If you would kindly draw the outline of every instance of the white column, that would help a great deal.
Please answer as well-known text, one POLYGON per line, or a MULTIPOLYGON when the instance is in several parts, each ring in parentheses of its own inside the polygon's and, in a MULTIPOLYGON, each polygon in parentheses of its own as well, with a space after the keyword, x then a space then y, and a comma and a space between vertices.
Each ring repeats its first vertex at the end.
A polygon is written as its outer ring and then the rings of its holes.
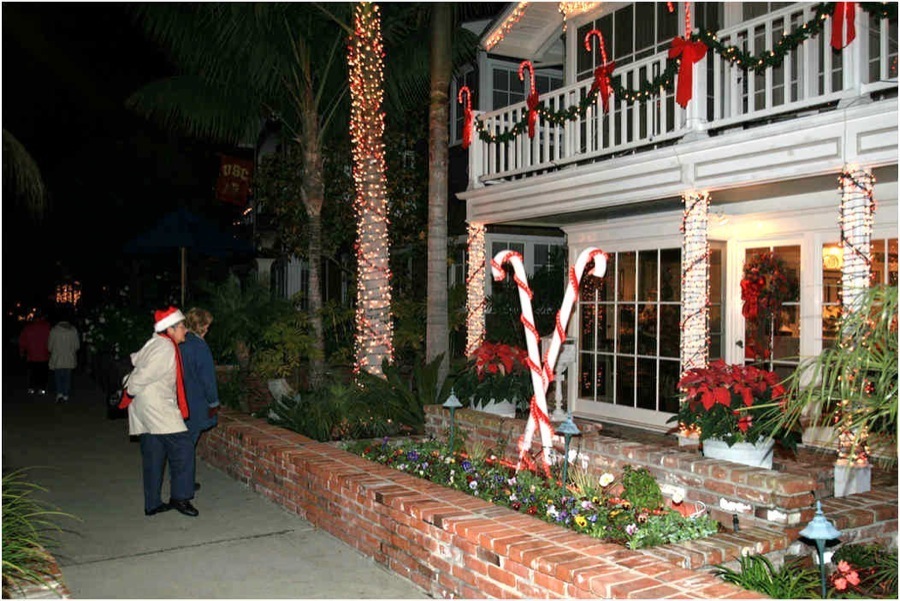
POLYGON ((680 348, 681 354, 682 374, 689 369, 707 367, 708 356, 709 253, 708 234, 709 204, 709 195, 705 192, 690 191, 685 193, 682 198, 684 206, 682 229, 683 236, 682 247, 682 296, 681 341, 680 348))
POLYGON ((467 294, 467 339, 465 353, 467 357, 484 342, 485 334, 485 317, 484 312, 486 303, 485 290, 486 265, 485 246, 485 224, 470 222, 468 226, 468 239, 467 243, 468 257, 468 269, 466 282, 467 294))
POLYGON ((862 169, 855 165, 846 165, 840 177, 841 202, 840 207, 840 221, 843 256, 842 281, 842 308, 844 312, 854 311, 859 295, 869 287, 871 270, 871 236, 874 219, 873 174, 868 170, 862 169))

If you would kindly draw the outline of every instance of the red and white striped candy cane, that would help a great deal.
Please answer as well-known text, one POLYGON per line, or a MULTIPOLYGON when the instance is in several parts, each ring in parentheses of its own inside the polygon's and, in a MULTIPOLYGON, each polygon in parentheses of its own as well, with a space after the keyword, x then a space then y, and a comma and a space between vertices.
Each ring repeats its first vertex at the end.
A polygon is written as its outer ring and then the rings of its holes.
POLYGON ((554 369, 562 345, 566 339, 566 329, 573 308, 578 298, 582 279, 587 264, 593 261, 593 267, 591 274, 596 277, 604 277, 607 266, 607 255, 600 249, 593 247, 588 247, 582 251, 569 271, 569 279, 561 307, 556 317, 556 325, 550 346, 546 351, 543 364, 543 379, 548 383, 553 380, 554 369))
POLYGON ((547 412, 546 395, 546 387, 543 381, 539 345, 539 335, 535 326, 531 302, 533 294, 527 282, 527 276, 521 255, 514 251, 506 250, 498 253, 491 261, 492 275, 495 281, 501 281, 507 276, 502 264, 508 263, 513 267, 514 273, 513 279, 517 285, 521 304, 521 320, 525 329, 528 358, 527 362, 530 370, 534 394, 531 399, 529 420, 525 433, 519 442, 519 470, 531 446, 535 425, 539 423, 543 448, 542 455, 544 471, 549 477, 550 454, 553 433, 547 412), (527 441, 527 445, 523 446, 523 441, 527 441))

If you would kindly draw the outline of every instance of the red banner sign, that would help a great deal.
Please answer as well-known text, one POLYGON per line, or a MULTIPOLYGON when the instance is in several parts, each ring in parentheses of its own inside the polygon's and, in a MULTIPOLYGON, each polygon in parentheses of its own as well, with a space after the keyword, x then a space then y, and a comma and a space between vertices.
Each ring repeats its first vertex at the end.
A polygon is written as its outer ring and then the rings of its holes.
POLYGON ((216 187, 216 196, 218 200, 242 207, 246 206, 253 169, 253 161, 222 155, 219 175, 216 187))

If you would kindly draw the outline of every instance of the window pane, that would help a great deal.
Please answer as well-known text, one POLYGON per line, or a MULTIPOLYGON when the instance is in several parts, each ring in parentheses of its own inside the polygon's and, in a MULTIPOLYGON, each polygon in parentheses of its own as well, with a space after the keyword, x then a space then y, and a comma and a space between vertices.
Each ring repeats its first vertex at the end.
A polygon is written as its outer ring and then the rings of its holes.
POLYGON ((496 68, 493 71, 493 84, 494 90, 501 91, 509 91, 509 70, 496 68))
POLYGON ((635 362, 634 358, 620 356, 617 362, 616 385, 616 396, 615 405, 634 406, 634 396, 635 390, 634 386, 635 368, 635 362))
POLYGON ((837 345, 839 328, 838 326, 842 308, 838 305, 832 305, 830 306, 823 306, 822 311, 822 345, 823 349, 833 347, 837 345))
POLYGON ((579 384, 579 396, 585 398, 593 399, 594 375, 594 355, 589 353, 581 353, 579 384))
POLYGON ((657 361, 654 359, 638 359, 637 390, 637 407, 652 410, 656 410, 656 398, 657 390, 656 367, 657 361))
POLYGON ((661 279, 660 300, 664 302, 679 302, 681 299, 681 249, 663 249, 660 251, 661 273, 661 279))
POLYGON ((799 306, 786 306, 781 308, 780 315, 776 318, 775 327, 775 335, 773 349, 773 359, 786 359, 797 360, 799 355, 799 306))
MULTIPOLYGON (((633 51, 634 8, 632 4, 614 13, 615 20, 614 45, 614 59, 631 55, 633 51)), ((607 37, 607 45, 609 44, 607 37)))
POLYGON ((658 261, 657 250, 651 251, 640 251, 638 257, 639 264, 638 268, 640 283, 638 300, 657 301, 657 279, 658 261))
POLYGON ((600 351, 611 352, 615 352, 614 344, 615 340, 614 335, 613 310, 611 305, 599 305, 597 308, 597 321, 598 325, 597 332, 597 349, 600 351))
POLYGON ((598 294, 601 287, 605 287, 605 278, 597 278, 589 275, 587 268, 579 290, 579 299, 583 302, 599 300, 598 294))
POLYGON ((618 300, 634 301, 635 297, 635 277, 636 265, 635 267, 636 256, 636 252, 618 253, 619 263, 617 272, 618 282, 618 300))
MULTIPOLYGON (((593 65, 592 61, 595 53, 594 48, 589 53, 585 48, 581 42, 577 46, 577 71, 579 76, 584 73, 593 69, 593 65)), ((578 28, 577 39, 583 41, 586 35, 593 27, 593 23, 588 23, 578 28)), ((599 53, 599 49, 595 52, 599 53)), ((592 42, 596 44, 597 42, 592 42)))
MULTIPOLYGON (((613 253, 608 256, 606 274, 603 278, 599 278, 599 284, 597 290, 598 296, 598 300, 605 301, 611 301, 614 299, 615 287, 615 281, 614 277, 617 272, 617 254, 613 253)), ((596 282, 598 278, 588 275, 582 281, 593 280, 596 282)), ((590 273, 590 270, 586 268, 585 273, 590 273)), ((589 265, 593 265, 592 261, 589 265)))
POLYGON ((509 243, 508 248, 518 253, 524 257, 524 251, 525 247, 524 243, 509 243))
POLYGON ((581 332, 580 337, 582 350, 587 351, 592 351, 596 348, 595 339, 596 313, 596 306, 592 304, 582 304, 580 320, 581 332))
POLYGON ((710 286, 709 290, 710 302, 720 304, 723 297, 723 253, 721 248, 715 248, 710 250, 710 267, 709 272, 710 286))
POLYGON ((619 306, 619 316, 618 327, 619 329, 618 352, 623 353, 634 353, 635 349, 635 311, 632 305, 619 306))
POLYGON ((596 379, 595 377, 596 387, 596 397, 598 401, 612 403, 614 371, 613 369, 614 359, 612 355, 599 355, 597 358, 596 379))
POLYGON ((659 336, 660 356, 665 357, 680 358, 680 305, 660 305, 660 334, 659 336))
POLYGON ((549 246, 545 244, 535 244, 533 250, 533 260, 535 267, 540 266, 546 265, 548 263, 549 253, 549 246))
MULTIPOLYGON (((645 2, 635 4, 634 49, 637 53, 642 50, 655 47, 655 3, 645 2)), ((678 19, 672 18, 673 22, 678 19)))
MULTIPOLYGON (((668 7, 666 2, 656 2, 656 19, 657 27, 656 40, 657 44, 670 44, 672 39, 679 34, 679 25, 677 17, 677 13, 669 13, 668 7)), ((696 11, 698 5, 696 2, 694 5, 696 11)))
POLYGON ((638 354, 645 355, 655 355, 657 343, 657 305, 653 304, 643 304, 639 306, 638 331, 638 354))
POLYGON ((677 413, 679 406, 679 401, 677 387, 677 383, 680 377, 680 365, 679 361, 672 361, 660 360, 659 365, 659 381, 658 383, 660 410, 672 413, 677 413))
POLYGON ((784 261, 787 274, 788 281, 792 283, 790 294, 785 302, 799 302, 800 298, 800 289, 799 285, 800 277, 800 245, 777 247, 774 250, 776 256, 784 261))

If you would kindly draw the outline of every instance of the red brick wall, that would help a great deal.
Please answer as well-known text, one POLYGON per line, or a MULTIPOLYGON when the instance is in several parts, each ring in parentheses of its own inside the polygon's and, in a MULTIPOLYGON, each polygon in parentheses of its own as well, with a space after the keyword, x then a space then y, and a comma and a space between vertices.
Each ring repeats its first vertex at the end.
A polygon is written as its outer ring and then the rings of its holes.
POLYGON ((635 552, 597 540, 365 460, 329 444, 322 443, 223 408, 218 426, 202 438, 197 452, 204 460, 379 562, 436 597, 585 598, 764 598, 728 584, 707 573, 684 568, 684 562, 709 565, 743 549, 757 551, 767 544, 758 532, 725 535, 720 544, 700 541, 635 552))

